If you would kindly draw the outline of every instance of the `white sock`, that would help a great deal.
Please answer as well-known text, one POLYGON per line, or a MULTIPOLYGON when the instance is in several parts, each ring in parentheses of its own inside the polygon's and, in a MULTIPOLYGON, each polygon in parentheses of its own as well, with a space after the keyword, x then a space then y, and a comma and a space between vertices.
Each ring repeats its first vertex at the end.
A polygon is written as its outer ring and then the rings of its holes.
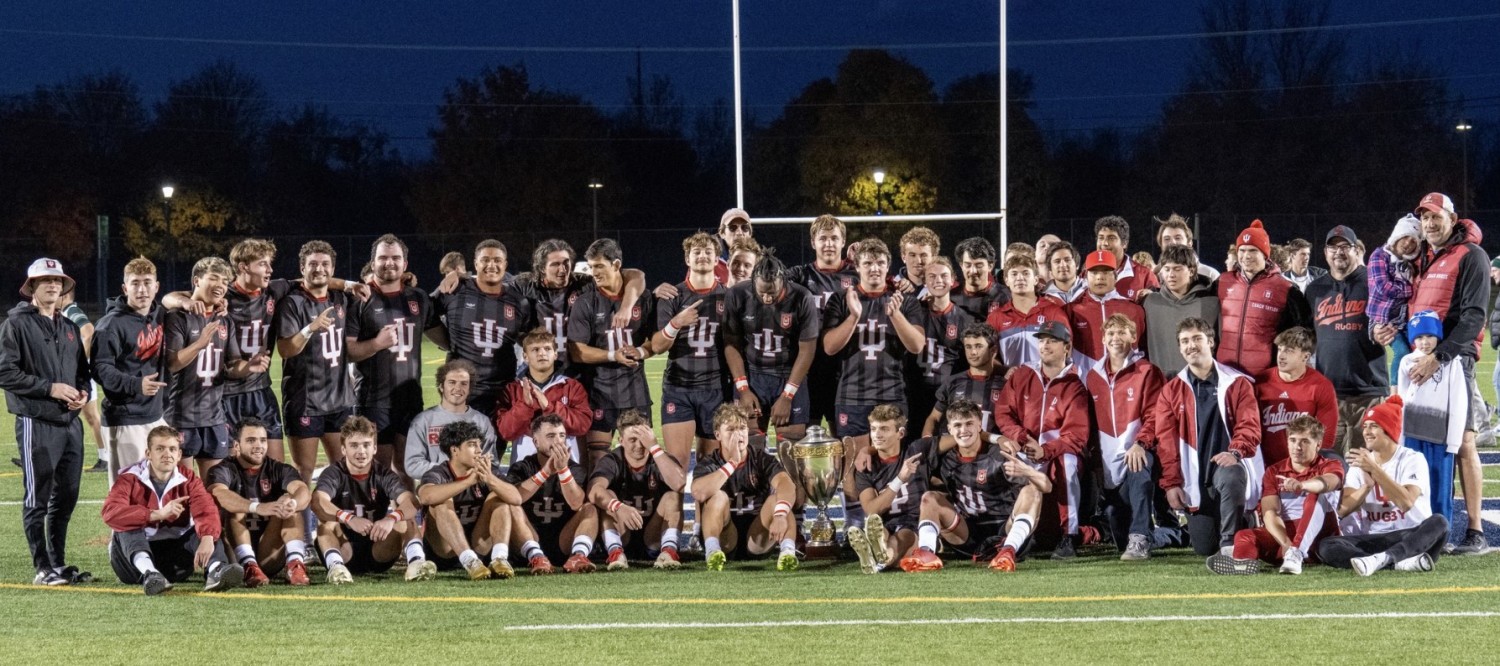
POLYGON ((782 554, 795 553, 795 539, 783 539, 780 544, 780 551, 782 554))
POLYGON ((425 554, 420 539, 413 539, 408 541, 404 549, 405 556, 408 562, 420 561, 425 559, 425 554))
POLYGON ((336 549, 328 549, 323 556, 325 568, 331 568, 337 565, 344 564, 344 560, 341 555, 340 551, 336 549))
POLYGON ((937 524, 932 521, 920 521, 918 531, 918 544, 920 548, 924 548, 932 552, 936 552, 938 543, 939 531, 937 524))
POLYGON ((253 547, 247 544, 235 546, 235 552, 236 558, 241 565, 258 562, 253 547))
POLYGON ((544 556, 544 553, 537 542, 532 540, 528 540, 523 543, 522 548, 523 556, 529 560, 534 557, 540 556, 544 556))
POLYGON ((1004 547, 1009 547, 1018 552, 1032 533, 1033 527, 1030 516, 1020 516, 1015 519, 1011 528, 1007 534, 1003 543, 1004 547))
POLYGON ((571 550, 573 554, 580 554, 587 557, 593 546, 594 540, 592 536, 584 535, 577 535, 573 541, 571 550))
POLYGON ((858 527, 863 528, 866 516, 864 509, 858 500, 850 499, 846 497, 844 502, 845 504, 845 519, 846 527, 858 527))
POLYGON ((504 543, 497 543, 492 546, 490 557, 491 561, 508 561, 508 544, 504 543))
POLYGON ((108 461, 109 458, 107 450, 104 448, 97 448, 96 451, 98 460, 104 461, 108 461))
POLYGON ((661 547, 663 550, 669 548, 676 550, 678 546, 679 531, 674 528, 665 528, 661 538, 661 547))
POLYGON ((611 529, 605 529, 603 535, 603 539, 607 552, 612 553, 618 549, 622 549, 623 545, 621 537, 617 530, 611 529))
POLYGON ((474 563, 479 563, 479 556, 471 549, 466 549, 459 554, 458 558, 462 566, 466 568, 470 567, 474 563))
POLYGON ((300 540, 289 540, 286 545, 288 563, 301 561, 305 559, 306 547, 305 541, 300 540))
POLYGON ((706 555, 714 552, 718 552, 722 550, 720 543, 719 538, 715 537, 706 537, 704 540, 704 551, 706 555))
POLYGON ((146 551, 142 551, 135 554, 132 559, 133 564, 143 576, 150 573, 157 571, 150 553, 146 551))

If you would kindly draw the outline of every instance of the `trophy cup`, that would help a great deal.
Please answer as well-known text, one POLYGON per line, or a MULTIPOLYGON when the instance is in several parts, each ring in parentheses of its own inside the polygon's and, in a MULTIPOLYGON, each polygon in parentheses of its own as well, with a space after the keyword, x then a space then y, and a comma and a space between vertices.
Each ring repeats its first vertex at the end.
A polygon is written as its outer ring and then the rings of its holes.
POLYGON ((809 503, 817 509, 815 516, 807 525, 808 537, 805 548, 806 557, 814 559, 834 557, 836 553, 834 525, 827 515, 827 506, 837 495, 845 464, 845 447, 843 442, 828 435, 824 428, 815 425, 808 427, 804 438, 796 442, 784 442, 777 448, 777 456, 783 467, 809 503))

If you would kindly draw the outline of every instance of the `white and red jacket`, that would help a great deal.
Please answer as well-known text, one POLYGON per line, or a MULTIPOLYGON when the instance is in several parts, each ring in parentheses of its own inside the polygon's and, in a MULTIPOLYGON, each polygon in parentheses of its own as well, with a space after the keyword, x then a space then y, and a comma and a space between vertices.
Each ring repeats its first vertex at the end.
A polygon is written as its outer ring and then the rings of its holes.
POLYGON ((1295 381, 1284 381, 1276 368, 1269 369, 1255 378, 1255 395, 1260 408, 1262 434, 1261 449, 1264 461, 1268 467, 1289 457, 1287 425, 1298 416, 1311 415, 1326 428, 1320 449, 1334 448, 1338 414, 1338 402, 1335 390, 1330 380, 1313 368, 1308 367, 1304 375, 1295 381))
POLYGON ((531 422, 537 416, 544 413, 553 413, 562 416, 571 456, 578 461, 577 438, 587 433, 592 424, 592 412, 588 400, 587 390, 581 383, 557 371, 545 384, 536 385, 529 375, 524 375, 506 385, 497 399, 494 420, 497 433, 501 439, 515 443, 513 459, 517 460, 535 450, 535 445, 530 436, 531 422), (539 386, 549 403, 545 410, 538 410, 528 399, 531 393, 530 386, 539 386))
POLYGON ((998 333, 997 358, 1007 367, 1037 364, 1040 360, 1038 343, 1034 334, 1044 322, 1053 321, 1071 327, 1065 304, 1054 296, 1046 295, 1038 298, 1037 303, 1027 312, 1018 311, 1012 300, 992 309, 989 313, 986 323, 998 333))
POLYGON ((102 518, 106 525, 116 533, 143 529, 148 539, 155 540, 177 539, 187 534, 190 529, 206 540, 220 538, 221 526, 218 506, 197 475, 181 462, 159 496, 151 482, 149 461, 143 460, 122 470, 108 494, 102 509, 102 518), (151 513, 163 505, 180 497, 187 497, 187 508, 176 519, 169 521, 150 521, 151 513))
POLYGON ((1132 445, 1138 443, 1147 450, 1155 450, 1155 405, 1165 381, 1160 371, 1137 351, 1128 358, 1124 367, 1117 372, 1110 372, 1107 358, 1088 372, 1085 378, 1085 386, 1092 400, 1103 467, 1105 487, 1112 489, 1120 486, 1126 472, 1125 453, 1132 445))
MULTIPOLYGON (((1189 377, 1192 368, 1185 367, 1178 374, 1164 385, 1156 403, 1154 425, 1156 440, 1156 453, 1162 468, 1160 485, 1164 490, 1180 486, 1187 493, 1190 508, 1196 509, 1201 503, 1201 480, 1199 474, 1197 402, 1189 377)), ((1230 440, 1229 448, 1239 454, 1247 475, 1245 510, 1254 510, 1258 505, 1264 468, 1260 449, 1261 427, 1251 377, 1223 363, 1215 362, 1217 374, 1217 403, 1230 440)))
POLYGON ((1116 291, 1125 298, 1133 302, 1138 301, 1141 297, 1141 290, 1160 290, 1160 283, 1157 276, 1127 255, 1116 272, 1116 291))
POLYGON ((1050 462, 1066 453, 1081 457, 1087 445, 1089 434, 1089 400, 1082 381, 1072 367, 1065 368, 1058 377, 1048 380, 1042 374, 1038 365, 1016 367, 1011 373, 994 404, 994 417, 997 430, 1005 437, 1021 443, 1032 437, 1043 447, 1043 456, 1034 463, 1050 462))
POLYGON ((1117 291, 1111 292, 1103 297, 1098 297, 1085 290, 1067 306, 1073 340, 1074 360, 1085 372, 1108 355, 1104 343, 1104 323, 1112 315, 1121 314, 1129 318, 1137 327, 1137 350, 1141 341, 1146 339, 1146 318, 1144 309, 1117 291))

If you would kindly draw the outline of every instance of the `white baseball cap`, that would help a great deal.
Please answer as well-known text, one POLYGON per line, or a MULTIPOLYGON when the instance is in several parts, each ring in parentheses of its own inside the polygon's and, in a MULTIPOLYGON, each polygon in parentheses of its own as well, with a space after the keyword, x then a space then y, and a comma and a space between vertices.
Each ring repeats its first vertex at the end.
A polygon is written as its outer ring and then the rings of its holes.
POLYGON ((70 293, 75 288, 75 281, 64 273, 61 263, 57 260, 43 257, 36 260, 28 267, 26 280, 20 290, 21 294, 29 298, 33 295, 34 291, 32 287, 35 280, 40 278, 51 277, 61 278, 64 284, 62 294, 70 293))

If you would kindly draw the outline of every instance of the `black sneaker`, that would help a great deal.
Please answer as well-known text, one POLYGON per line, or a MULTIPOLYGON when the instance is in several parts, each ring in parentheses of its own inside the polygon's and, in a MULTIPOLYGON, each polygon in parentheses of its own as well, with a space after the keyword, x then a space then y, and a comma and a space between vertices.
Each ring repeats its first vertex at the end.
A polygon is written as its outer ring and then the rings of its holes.
POLYGON ((50 587, 69 585, 69 580, 55 571, 50 569, 38 571, 33 581, 35 585, 47 586, 50 587))
POLYGON ((59 575, 65 578, 72 584, 92 583, 95 579, 91 573, 86 571, 81 571, 77 566, 69 565, 58 571, 59 575))
POLYGON ((221 591, 240 587, 244 579, 244 568, 237 564, 224 564, 214 569, 205 576, 204 592, 221 591))
POLYGON ((12 464, 17 467, 22 467, 22 460, 18 457, 12 457, 11 460, 12 464))
POLYGON ((91 467, 84 470, 87 473, 98 473, 107 472, 107 465, 101 458, 91 467))
POLYGON ((1488 550, 1488 545, 1483 532, 1476 530, 1470 529, 1466 531, 1464 539, 1455 546, 1452 552, 1453 555, 1467 555, 1482 554, 1488 550))
POLYGON ((145 596, 155 596, 161 594, 166 591, 172 589, 173 585, 160 573, 155 570, 146 574, 142 585, 145 596))
POLYGON ((1065 536, 1059 543, 1051 554, 1051 559, 1055 561, 1065 561, 1074 559, 1076 556, 1076 550, 1071 536, 1065 536))

